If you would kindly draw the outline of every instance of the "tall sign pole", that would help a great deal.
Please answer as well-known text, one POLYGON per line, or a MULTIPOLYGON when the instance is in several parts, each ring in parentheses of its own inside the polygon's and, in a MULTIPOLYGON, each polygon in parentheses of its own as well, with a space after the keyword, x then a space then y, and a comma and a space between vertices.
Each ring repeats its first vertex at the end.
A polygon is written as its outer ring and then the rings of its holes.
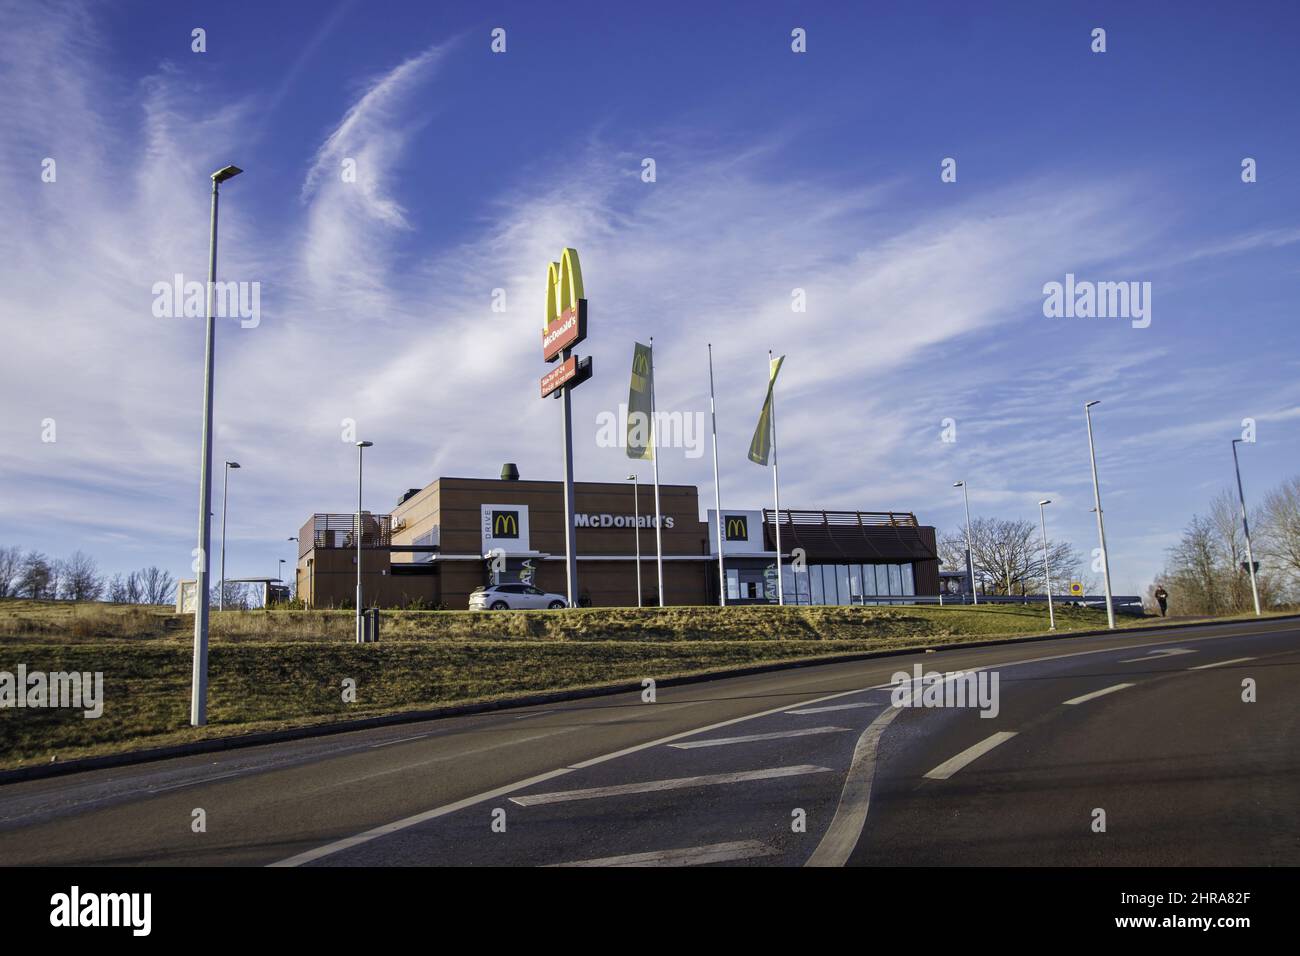
POLYGON ((650 350, 650 446, 653 464, 653 471, 655 514, 653 520, 656 538, 656 557, 659 606, 665 607, 663 564, 662 535, 662 512, 660 502, 660 490, 658 458, 654 363, 653 352, 654 339, 652 335, 649 340, 650 350))
POLYGON ((713 465, 715 484, 715 511, 717 530, 719 585, 719 606, 726 606, 726 579, 723 546, 724 537, 723 526, 724 517, 720 506, 720 487, 714 382, 711 347, 709 342, 708 347, 708 355, 710 390, 710 407, 712 423, 712 439, 713 465))
POLYGON ((564 248, 560 262, 551 262, 548 269, 546 314, 542 334, 543 359, 548 362, 561 360, 559 365, 541 379, 541 396, 554 395, 562 400, 564 443, 564 479, 566 578, 568 605, 576 608, 578 596, 577 565, 574 521, 575 503, 573 465, 571 390, 592 376, 591 358, 578 359, 572 348, 586 338, 587 309, 578 254, 574 248, 564 248))
MULTIPOLYGON (((784 596, 782 562, 782 552, 780 532, 780 510, 778 456, 776 435, 775 398, 774 387, 770 393, 770 413, 772 444, 772 462, 773 470, 775 537, 778 604, 784 606, 784 596)), ((775 368, 771 350, 769 350, 769 371, 773 387, 775 379, 775 368)))

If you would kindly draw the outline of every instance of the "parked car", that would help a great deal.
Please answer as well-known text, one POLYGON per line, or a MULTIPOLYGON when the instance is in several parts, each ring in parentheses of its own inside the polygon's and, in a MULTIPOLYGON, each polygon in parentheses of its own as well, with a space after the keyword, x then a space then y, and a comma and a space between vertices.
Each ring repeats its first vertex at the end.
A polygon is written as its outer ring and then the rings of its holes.
POLYGON ((567 599, 562 595, 543 591, 533 586, 520 583, 503 583, 476 588, 471 594, 469 600, 469 609, 474 610, 539 609, 559 609, 567 607, 567 599))

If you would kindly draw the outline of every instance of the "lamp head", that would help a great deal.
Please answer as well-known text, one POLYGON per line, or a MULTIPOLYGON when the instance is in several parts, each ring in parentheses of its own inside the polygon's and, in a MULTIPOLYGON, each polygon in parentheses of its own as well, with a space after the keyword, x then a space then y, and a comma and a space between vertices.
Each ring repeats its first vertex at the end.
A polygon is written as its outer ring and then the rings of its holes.
POLYGON ((220 184, 242 173, 242 169, 233 165, 229 165, 213 173, 211 177, 215 184, 220 184))
POLYGON ((1093 400, 1085 403, 1085 409, 1088 409, 1098 404, 1100 404, 1100 400, 1093 400))
POLYGON ((373 442, 369 441, 359 441, 355 443, 357 448, 367 448, 373 446, 373 442))
POLYGON ((226 461, 225 464, 228 468, 238 469, 241 467, 239 463, 234 461, 226 461))
POLYGON ((966 486, 964 481, 960 481, 954 482, 953 486, 954 488, 966 486))
POLYGON ((1039 506, 1043 506, 1047 505, 1051 503, 1051 499, 1044 499, 1039 501, 1039 506))

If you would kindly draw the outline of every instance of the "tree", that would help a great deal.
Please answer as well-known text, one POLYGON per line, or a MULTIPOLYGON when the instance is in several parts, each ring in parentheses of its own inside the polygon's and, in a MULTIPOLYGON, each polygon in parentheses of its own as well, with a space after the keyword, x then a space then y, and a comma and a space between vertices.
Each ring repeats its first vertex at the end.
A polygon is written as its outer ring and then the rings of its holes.
POLYGON ((47 597, 56 571, 47 556, 35 551, 30 551, 23 556, 14 590, 17 595, 37 600, 47 597))
POLYGON ((1291 599, 1300 598, 1300 475, 1284 482, 1265 496, 1256 525, 1258 541, 1256 548, 1258 559, 1267 560, 1284 580, 1291 599))
POLYGON ((60 593, 67 599, 75 601, 91 601, 98 600, 103 591, 104 585, 96 563, 93 558, 78 549, 65 561, 61 563, 60 593))
POLYGON ((16 546, 10 547, 0 547, 0 598, 15 596, 17 580, 22 566, 22 550, 16 546))
MULTIPOLYGON (((978 517, 971 524, 972 561, 978 583, 982 577, 990 594, 1011 594, 1042 593, 1046 588, 1041 533, 1037 523, 1025 520, 978 517)), ((1065 583, 1075 577, 1083 559, 1068 541, 1049 539, 1048 555, 1054 592, 1061 592, 1065 583)), ((946 569, 965 570, 966 529, 963 525, 938 541, 938 551, 946 569)))
POLYGON ((155 566, 151 566, 139 572, 139 576, 142 592, 143 603, 156 605, 173 603, 176 584, 175 580, 170 573, 155 566))

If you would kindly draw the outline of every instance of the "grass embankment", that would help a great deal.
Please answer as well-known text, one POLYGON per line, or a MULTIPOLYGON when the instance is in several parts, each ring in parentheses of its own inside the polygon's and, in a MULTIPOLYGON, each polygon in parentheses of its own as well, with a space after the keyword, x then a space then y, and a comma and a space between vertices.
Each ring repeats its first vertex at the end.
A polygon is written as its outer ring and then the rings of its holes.
MULTIPOLYGON (((352 644, 352 614, 345 611, 254 611, 213 614, 208 727, 188 728, 191 619, 163 609, 0 601, 0 670, 104 672, 104 716, 88 720, 76 709, 0 709, 0 768, 187 741, 545 691, 672 676, 804 658, 1045 632, 1045 609, 1019 606, 944 607, 583 609, 566 612, 454 612, 398 611, 385 614, 378 646, 352 644), (356 683, 356 703, 343 702, 343 681, 350 678, 356 683)), ((1060 631, 1104 627, 1104 613, 1064 607, 1056 615, 1060 631)))

